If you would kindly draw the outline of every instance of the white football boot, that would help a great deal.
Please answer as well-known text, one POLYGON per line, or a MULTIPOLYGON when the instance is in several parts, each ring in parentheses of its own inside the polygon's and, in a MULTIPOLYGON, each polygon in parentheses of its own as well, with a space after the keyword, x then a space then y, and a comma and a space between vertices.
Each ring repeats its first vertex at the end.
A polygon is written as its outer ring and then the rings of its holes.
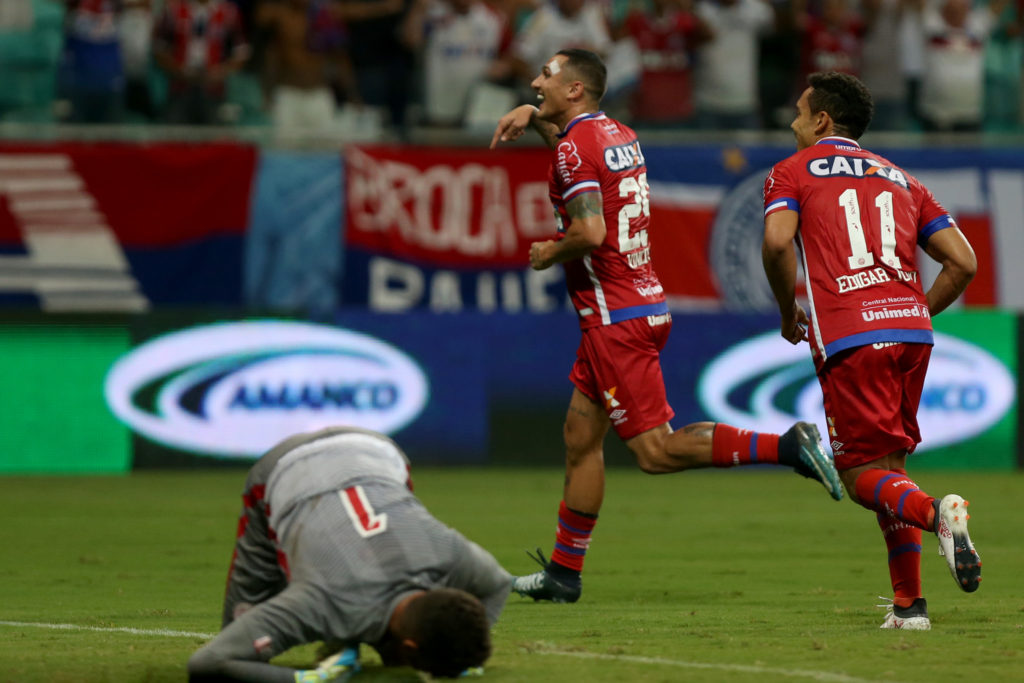
POLYGON ((909 608, 902 608, 894 605, 891 599, 879 596, 882 600, 887 601, 877 606, 886 608, 887 612, 883 623, 879 628, 884 629, 921 630, 931 630, 931 624, 927 612, 927 604, 924 598, 917 598, 909 608))
POLYGON ((940 500, 936 506, 936 533, 939 543, 939 553, 944 556, 954 579, 964 592, 974 592, 979 586, 981 579, 981 560, 972 543, 968 533, 967 522, 970 516, 967 512, 968 501, 955 494, 948 494, 940 500))

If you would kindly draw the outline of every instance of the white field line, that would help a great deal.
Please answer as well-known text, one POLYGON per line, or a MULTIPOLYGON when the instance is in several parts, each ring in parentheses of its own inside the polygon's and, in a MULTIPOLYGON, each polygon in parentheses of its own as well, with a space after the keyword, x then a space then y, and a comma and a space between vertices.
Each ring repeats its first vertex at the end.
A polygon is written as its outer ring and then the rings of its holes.
POLYGON ((529 650, 531 654, 560 656, 648 665, 652 665, 691 669, 711 670, 768 675, 791 678, 802 678, 833 683, 876 683, 876 682, 839 673, 821 671, 779 668, 751 665, 720 663, 698 662, 655 657, 598 653, 574 651, 546 650, 529 650))
MULTIPOLYGON (((655 657, 570 651, 533 649, 526 649, 530 654, 610 661, 691 669, 714 670, 780 676, 791 678, 803 678, 831 683, 876 683, 873 681, 833 672, 779 668, 737 664, 698 662, 655 657)), ((98 627, 69 624, 27 622, 0 620, 0 626, 7 626, 19 628, 38 628, 56 630, 127 633, 132 635, 197 638, 207 640, 214 638, 215 633, 181 631, 166 629, 143 629, 127 627, 98 627)))
POLYGON ((134 635, 197 638, 208 640, 216 637, 215 633, 179 631, 167 629, 142 629, 127 627, 98 627, 70 624, 41 623, 0 620, 0 626, 8 626, 22 628, 38 628, 54 630, 84 631, 97 632, 111 632, 126 633, 134 635))

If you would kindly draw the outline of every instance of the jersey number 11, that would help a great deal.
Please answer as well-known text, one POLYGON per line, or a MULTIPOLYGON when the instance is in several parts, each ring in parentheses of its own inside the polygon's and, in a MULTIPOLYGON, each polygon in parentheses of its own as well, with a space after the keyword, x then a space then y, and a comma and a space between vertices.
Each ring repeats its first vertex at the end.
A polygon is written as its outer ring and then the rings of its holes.
MULTIPOLYGON (((874 257, 867 249, 864 231, 861 221, 860 208, 856 189, 850 187, 839 196, 839 206, 844 209, 852 253, 847 260, 851 270, 874 266, 874 257)), ((893 196, 891 191, 883 191, 876 196, 874 202, 880 213, 880 222, 882 262, 896 269, 900 269, 901 261, 896 255, 896 226, 893 211, 893 196)))

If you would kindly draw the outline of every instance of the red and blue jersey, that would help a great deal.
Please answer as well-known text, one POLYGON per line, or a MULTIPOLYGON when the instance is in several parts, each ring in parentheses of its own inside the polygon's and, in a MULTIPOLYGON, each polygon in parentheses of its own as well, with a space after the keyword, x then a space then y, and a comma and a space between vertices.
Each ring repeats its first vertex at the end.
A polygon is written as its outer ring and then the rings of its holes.
POLYGON ((569 294, 580 319, 581 328, 607 325, 639 317, 667 314, 668 309, 661 284, 651 265, 648 230, 650 222, 649 189, 645 161, 634 131, 600 112, 581 115, 572 120, 558 138, 549 180, 550 197, 555 209, 559 233, 563 235, 571 220, 565 207, 572 199, 588 192, 601 192, 606 230, 605 241, 587 256, 564 263, 569 294))
POLYGON ((845 349, 875 343, 894 342, 933 343, 932 325, 917 263, 917 245, 924 247, 935 232, 956 225, 951 216, 920 182, 885 159, 862 148, 853 140, 830 136, 776 164, 765 181, 765 216, 786 208, 800 213, 797 241, 801 252, 808 294, 812 354, 819 366, 829 357, 845 349))

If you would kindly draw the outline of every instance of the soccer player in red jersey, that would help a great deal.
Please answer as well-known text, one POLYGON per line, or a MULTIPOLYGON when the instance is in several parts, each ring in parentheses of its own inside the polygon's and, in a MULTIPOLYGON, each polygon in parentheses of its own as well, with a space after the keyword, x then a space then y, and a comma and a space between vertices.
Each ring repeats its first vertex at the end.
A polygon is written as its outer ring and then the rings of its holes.
POLYGON ((821 482, 834 498, 840 499, 843 491, 833 464, 821 446, 816 426, 799 422, 783 435, 757 433, 711 422, 694 423, 674 433, 668 422, 675 415, 667 402, 659 358, 672 324, 662 286, 650 263, 649 192, 644 157, 634 131, 598 110, 607 79, 604 65, 594 53, 573 48, 554 55, 533 83, 541 106, 523 105, 501 117, 490 146, 516 139, 532 126, 554 151, 549 187, 558 223, 558 238, 531 244, 530 265, 539 271, 563 263, 568 289, 582 328, 582 339, 570 377, 574 387, 564 427, 567 470, 552 558, 540 572, 517 578, 513 589, 525 597, 575 603, 581 592, 580 572, 605 492, 602 442, 610 427, 625 441, 643 471, 654 474, 704 467, 768 463, 783 464, 821 482))
POLYGON ((906 475, 906 458, 921 440, 916 416, 933 341, 931 317, 945 309, 963 292, 978 268, 973 250, 947 211, 920 182, 887 160, 860 147, 857 141, 869 124, 873 110, 872 96, 860 81, 851 75, 829 72, 809 75, 809 87, 801 94, 792 126, 799 151, 774 166, 765 183, 764 267, 781 312, 781 335, 793 344, 808 340, 822 390, 836 466, 851 498, 876 513, 887 546, 894 600, 881 628, 931 629, 919 576, 922 530, 936 533, 952 575, 964 592, 978 589, 982 565, 967 532, 966 501, 954 493, 939 500, 925 493, 906 475), (927 292, 923 290, 915 247, 919 246, 943 267, 927 292), (800 246, 810 305, 806 312, 795 298, 797 259, 794 243, 800 246))

